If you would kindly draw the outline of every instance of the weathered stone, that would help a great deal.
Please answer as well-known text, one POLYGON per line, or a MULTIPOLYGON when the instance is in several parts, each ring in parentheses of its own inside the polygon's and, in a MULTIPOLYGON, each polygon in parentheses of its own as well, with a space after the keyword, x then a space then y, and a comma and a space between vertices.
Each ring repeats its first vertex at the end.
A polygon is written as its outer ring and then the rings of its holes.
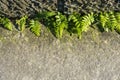
POLYGON ((119 0, 114 1, 116 0, 64 0, 64 1, 62 0, 64 2, 63 5, 60 5, 61 0, 2 0, 0 2, 0 12, 1 16, 4 16, 12 18, 20 17, 24 15, 33 16, 37 13, 35 12, 38 12, 42 10, 53 10, 55 11, 60 9, 60 7, 62 11, 63 10, 62 12, 67 13, 67 14, 75 11, 83 13, 83 12, 85 13, 93 11, 95 12, 104 11, 109 11, 111 10, 120 11, 120 9, 119 0))

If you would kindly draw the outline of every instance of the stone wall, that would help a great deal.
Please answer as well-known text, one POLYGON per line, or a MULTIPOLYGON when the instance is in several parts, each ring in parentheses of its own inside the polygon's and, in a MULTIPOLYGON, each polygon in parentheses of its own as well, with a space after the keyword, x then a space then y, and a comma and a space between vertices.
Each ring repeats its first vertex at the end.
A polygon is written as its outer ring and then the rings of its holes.
POLYGON ((120 11, 120 6, 119 2, 120 2, 119 0, 1 0, 0 3, 0 15, 2 16, 6 16, 10 18, 14 18, 19 17, 25 15, 33 16, 36 12, 38 12, 42 10, 54 10, 54 11, 58 10, 68 14, 68 13, 76 11, 80 12, 84 12, 84 13, 93 11, 95 12, 104 11, 108 10, 107 11, 111 10, 120 11))

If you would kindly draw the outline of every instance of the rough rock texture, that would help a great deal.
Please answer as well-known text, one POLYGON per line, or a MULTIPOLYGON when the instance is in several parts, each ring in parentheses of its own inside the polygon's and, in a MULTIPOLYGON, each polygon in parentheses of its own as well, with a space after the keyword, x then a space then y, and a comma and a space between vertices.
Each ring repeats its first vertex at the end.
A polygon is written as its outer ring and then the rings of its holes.
POLYGON ((82 39, 83 40, 79 40, 74 37, 70 37, 68 34, 64 35, 65 37, 60 40, 55 39, 45 28, 42 32, 42 33, 41 37, 35 37, 31 32, 27 31, 27 30, 22 33, 15 31, 11 32, 6 30, 3 30, 0 26, 0 80, 120 80, 120 35, 114 32, 105 33, 101 33, 96 30, 85 33, 82 39))
POLYGON ((119 2, 120 2, 119 0, 63 0, 65 1, 61 0, 0 0, 0 14, 3 16, 5 16, 13 18, 19 17, 24 15, 28 15, 31 16, 35 15, 35 13, 40 11, 43 10, 55 10, 53 11, 59 10, 59 11, 63 10, 64 13, 68 13, 76 11, 80 12, 84 12, 84 13, 92 11, 97 12, 102 11, 106 11, 107 9, 107 11, 111 10, 120 11, 120 6, 119 2))
POLYGON ((116 0, 68 0, 67 2, 66 0, 66 5, 68 8, 68 12, 72 12, 77 11, 86 13, 89 12, 93 11, 93 12, 108 11, 120 11, 120 9, 119 0, 114 1, 116 0))
POLYGON ((34 15, 35 13, 40 11, 44 9, 49 9, 47 10, 52 9, 54 10, 56 2, 57 1, 49 0, 1 0, 0 3, 0 13, 3 15, 5 15, 9 17, 18 17, 24 15, 34 15))

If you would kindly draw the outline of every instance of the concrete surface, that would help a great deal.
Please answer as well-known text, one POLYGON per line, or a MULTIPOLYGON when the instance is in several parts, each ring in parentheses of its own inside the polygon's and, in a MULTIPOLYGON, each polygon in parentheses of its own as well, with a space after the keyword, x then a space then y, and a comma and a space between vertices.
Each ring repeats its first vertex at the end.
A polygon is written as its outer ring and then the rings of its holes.
POLYGON ((15 31, 11 32, 0 28, 0 80, 120 80, 120 35, 114 32, 105 33, 93 32, 85 33, 82 39, 80 40, 79 40, 75 37, 71 37, 67 35, 62 39, 60 40, 56 39, 52 36, 50 36, 51 34, 47 35, 49 34, 42 32, 42 33, 41 37, 36 37, 30 32, 25 31, 22 33, 15 31), (96 34, 91 34, 94 33, 96 34))

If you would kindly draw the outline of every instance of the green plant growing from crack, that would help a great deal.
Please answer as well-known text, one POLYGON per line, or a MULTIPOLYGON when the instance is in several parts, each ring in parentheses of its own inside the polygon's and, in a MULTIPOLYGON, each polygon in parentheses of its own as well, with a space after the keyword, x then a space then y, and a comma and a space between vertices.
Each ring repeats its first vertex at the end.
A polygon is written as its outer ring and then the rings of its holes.
POLYGON ((30 20, 30 31, 34 33, 36 36, 40 36, 41 29, 41 25, 38 20, 30 20))
POLYGON ((24 16, 18 20, 16 20, 16 24, 18 24, 19 28, 20 31, 23 32, 25 30, 27 18, 29 17, 26 16, 24 16))
POLYGON ((62 38, 64 30, 67 29, 68 25, 68 22, 66 16, 61 14, 61 13, 58 12, 55 16, 55 21, 51 24, 53 24, 53 28, 55 33, 55 36, 58 38, 62 38))
POLYGON ((52 33, 56 36, 54 37, 61 38, 62 38, 64 30, 67 28, 68 24, 68 22, 66 16, 59 12, 45 12, 47 11, 44 12, 39 14, 39 16, 40 20, 44 22, 44 24, 52 31, 50 32, 54 32, 52 33))
POLYGON ((2 24, 4 28, 8 29, 8 30, 12 31, 13 27, 14 26, 10 20, 10 19, 3 17, 5 18, 1 18, 0 16, 0 24, 2 24))
POLYGON ((94 18, 93 13, 92 13, 82 16, 80 14, 76 13, 72 14, 69 16, 68 22, 69 20, 70 23, 70 27, 69 25, 70 29, 69 27, 71 33, 72 30, 72 33, 77 33, 78 37, 78 38, 82 39, 81 38, 83 32, 87 32, 89 29, 90 25, 94 22, 94 18), (71 28, 71 26, 72 26, 72 27, 71 28))
MULTIPOLYGON (((29 30, 37 36, 40 36, 41 30, 41 23, 43 24, 50 29, 50 30, 55 36, 55 37, 59 39, 63 37, 64 31, 68 31, 71 34, 77 34, 79 39, 81 39, 82 35, 83 32, 87 32, 91 26, 92 25, 95 23, 99 24, 100 28, 104 29, 103 30, 108 32, 109 31, 115 31, 119 33, 120 33, 120 12, 116 12, 112 11, 108 12, 101 12, 97 14, 92 12, 87 14, 82 15, 79 13, 75 13, 67 15, 63 14, 59 12, 49 11, 45 11, 38 13, 38 14, 35 18, 31 19, 27 19, 29 18, 26 16, 21 17, 19 20, 16 20, 16 23, 19 27, 19 29, 22 33, 25 30, 26 26, 26 25, 31 29, 29 30), (29 24, 27 24, 25 23, 29 22, 29 24)), ((12 22, 11 23, 10 19, 4 17, 0 17, 0 24, 4 26, 3 27, 11 31, 12 30, 14 26, 12 22)))

